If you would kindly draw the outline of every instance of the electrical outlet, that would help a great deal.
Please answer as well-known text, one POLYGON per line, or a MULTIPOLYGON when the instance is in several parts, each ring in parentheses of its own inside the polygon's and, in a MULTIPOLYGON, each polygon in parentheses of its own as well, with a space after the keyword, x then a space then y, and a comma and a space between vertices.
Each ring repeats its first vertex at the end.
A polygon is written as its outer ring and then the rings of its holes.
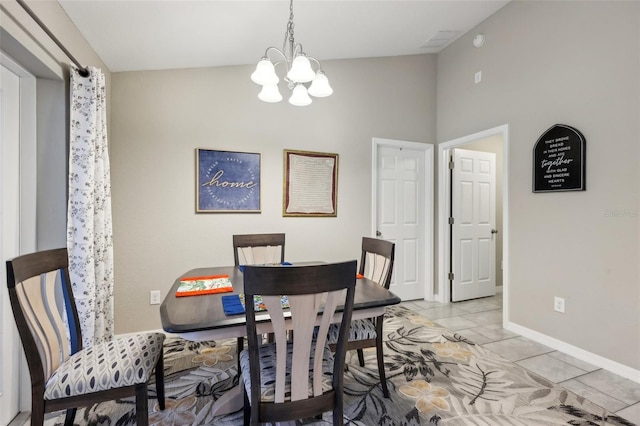
POLYGON ((158 290, 153 290, 155 291, 150 291, 150 305, 156 305, 161 303, 161 292, 158 290))
POLYGON ((560 297, 554 297, 554 310, 557 312, 561 313, 565 313, 565 299, 560 297))

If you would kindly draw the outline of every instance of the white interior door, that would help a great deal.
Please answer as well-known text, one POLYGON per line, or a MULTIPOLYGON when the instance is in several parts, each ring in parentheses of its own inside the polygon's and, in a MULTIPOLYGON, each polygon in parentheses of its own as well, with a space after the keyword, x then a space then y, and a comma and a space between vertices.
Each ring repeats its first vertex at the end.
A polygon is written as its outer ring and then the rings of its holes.
POLYGON ((495 212, 495 153, 454 149, 451 192, 451 273, 451 301, 459 301, 495 295, 495 212))
POLYGON ((428 166, 432 171, 432 164, 426 165, 425 149, 415 149, 403 147, 378 145, 376 156, 376 208, 375 221, 377 238, 395 242, 395 261, 390 290, 404 300, 424 299, 427 286, 426 270, 432 271, 430 260, 425 248, 427 243, 425 230, 430 216, 425 213, 431 204, 427 194, 425 181, 428 166))

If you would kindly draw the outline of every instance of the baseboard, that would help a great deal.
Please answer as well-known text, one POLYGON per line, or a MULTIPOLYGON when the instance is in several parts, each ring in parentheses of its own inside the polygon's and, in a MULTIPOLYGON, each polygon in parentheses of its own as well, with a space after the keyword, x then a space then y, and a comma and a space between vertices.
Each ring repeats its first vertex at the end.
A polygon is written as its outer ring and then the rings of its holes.
POLYGON ((517 324, 511 322, 507 322, 504 327, 505 329, 569 355, 575 358, 629 379, 640 384, 640 371, 593 353, 587 351, 562 341, 517 324))
POLYGON ((29 426, 30 424, 30 411, 26 412, 20 412, 12 421, 11 420, 7 426, 29 426))

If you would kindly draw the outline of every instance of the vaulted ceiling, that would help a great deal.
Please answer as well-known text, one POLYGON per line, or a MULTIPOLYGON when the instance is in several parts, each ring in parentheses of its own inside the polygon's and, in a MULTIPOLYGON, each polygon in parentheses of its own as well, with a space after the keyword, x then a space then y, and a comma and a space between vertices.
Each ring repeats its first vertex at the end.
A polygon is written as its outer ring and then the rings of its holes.
MULTIPOLYGON (((246 0, 58 0, 65 11, 112 72, 253 64, 257 62, 269 46, 282 48, 289 12, 289 0, 246 0)), ((293 6, 296 42, 302 43, 307 54, 321 60, 436 53, 507 4, 509 0, 419 0, 415 1, 307 0, 296 0, 293 6)))

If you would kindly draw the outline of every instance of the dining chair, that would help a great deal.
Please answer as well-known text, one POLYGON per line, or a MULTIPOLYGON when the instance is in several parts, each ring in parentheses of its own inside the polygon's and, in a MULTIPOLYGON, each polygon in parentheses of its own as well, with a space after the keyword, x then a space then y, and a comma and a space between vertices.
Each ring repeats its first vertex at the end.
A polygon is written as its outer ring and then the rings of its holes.
POLYGON ((23 255, 6 262, 8 293, 15 320, 26 357, 31 379, 31 425, 43 425, 45 413, 66 409, 65 425, 73 425, 77 407, 88 406, 99 402, 135 396, 136 420, 137 425, 148 425, 147 383, 154 368, 159 408, 164 409, 163 343, 165 336, 161 333, 143 333, 115 339, 83 349, 79 318, 69 278, 67 249, 61 248, 23 255), (63 318, 65 311, 69 332, 63 318))
MULTIPOLYGON (((389 394, 384 366, 383 343, 383 324, 384 314, 373 318, 358 319, 351 322, 347 346, 347 350, 357 350, 360 367, 365 365, 363 348, 376 347, 376 352, 379 375, 384 397, 389 399, 389 394)), ((359 273, 369 279, 388 289, 391 282, 395 253, 395 244, 389 241, 374 238, 362 237, 362 249, 359 273)), ((340 330, 333 324, 329 330, 329 340, 331 347, 335 348, 340 330)))
POLYGON ((310 418, 329 410, 333 410, 333 425, 343 425, 343 379, 346 351, 346 340, 353 309, 356 275, 356 260, 352 261, 305 266, 246 266, 244 273, 244 286, 248 348, 241 352, 240 357, 244 395, 244 425, 310 418), (276 342, 260 345, 257 334, 259 325, 256 320, 257 313, 253 301, 255 295, 260 295, 269 315, 276 342), (335 353, 328 347, 327 332, 336 309, 342 305, 342 313, 335 353), (287 339, 287 330, 293 330, 295 339, 287 339), (318 325, 319 331, 314 338, 314 325, 318 325))
MULTIPOLYGON (((239 234, 233 235, 234 266, 247 265, 283 263, 285 260, 285 233, 270 233, 268 234, 239 234)), ((237 340, 237 355, 241 352, 244 347, 244 338, 240 336, 237 340)), ((273 336, 269 334, 264 337, 269 341, 273 341, 273 336)))
POLYGON ((233 240, 234 258, 235 266, 244 265, 250 265, 274 263, 281 263, 285 261, 285 233, 274 233, 272 234, 245 234, 233 235, 233 240))

